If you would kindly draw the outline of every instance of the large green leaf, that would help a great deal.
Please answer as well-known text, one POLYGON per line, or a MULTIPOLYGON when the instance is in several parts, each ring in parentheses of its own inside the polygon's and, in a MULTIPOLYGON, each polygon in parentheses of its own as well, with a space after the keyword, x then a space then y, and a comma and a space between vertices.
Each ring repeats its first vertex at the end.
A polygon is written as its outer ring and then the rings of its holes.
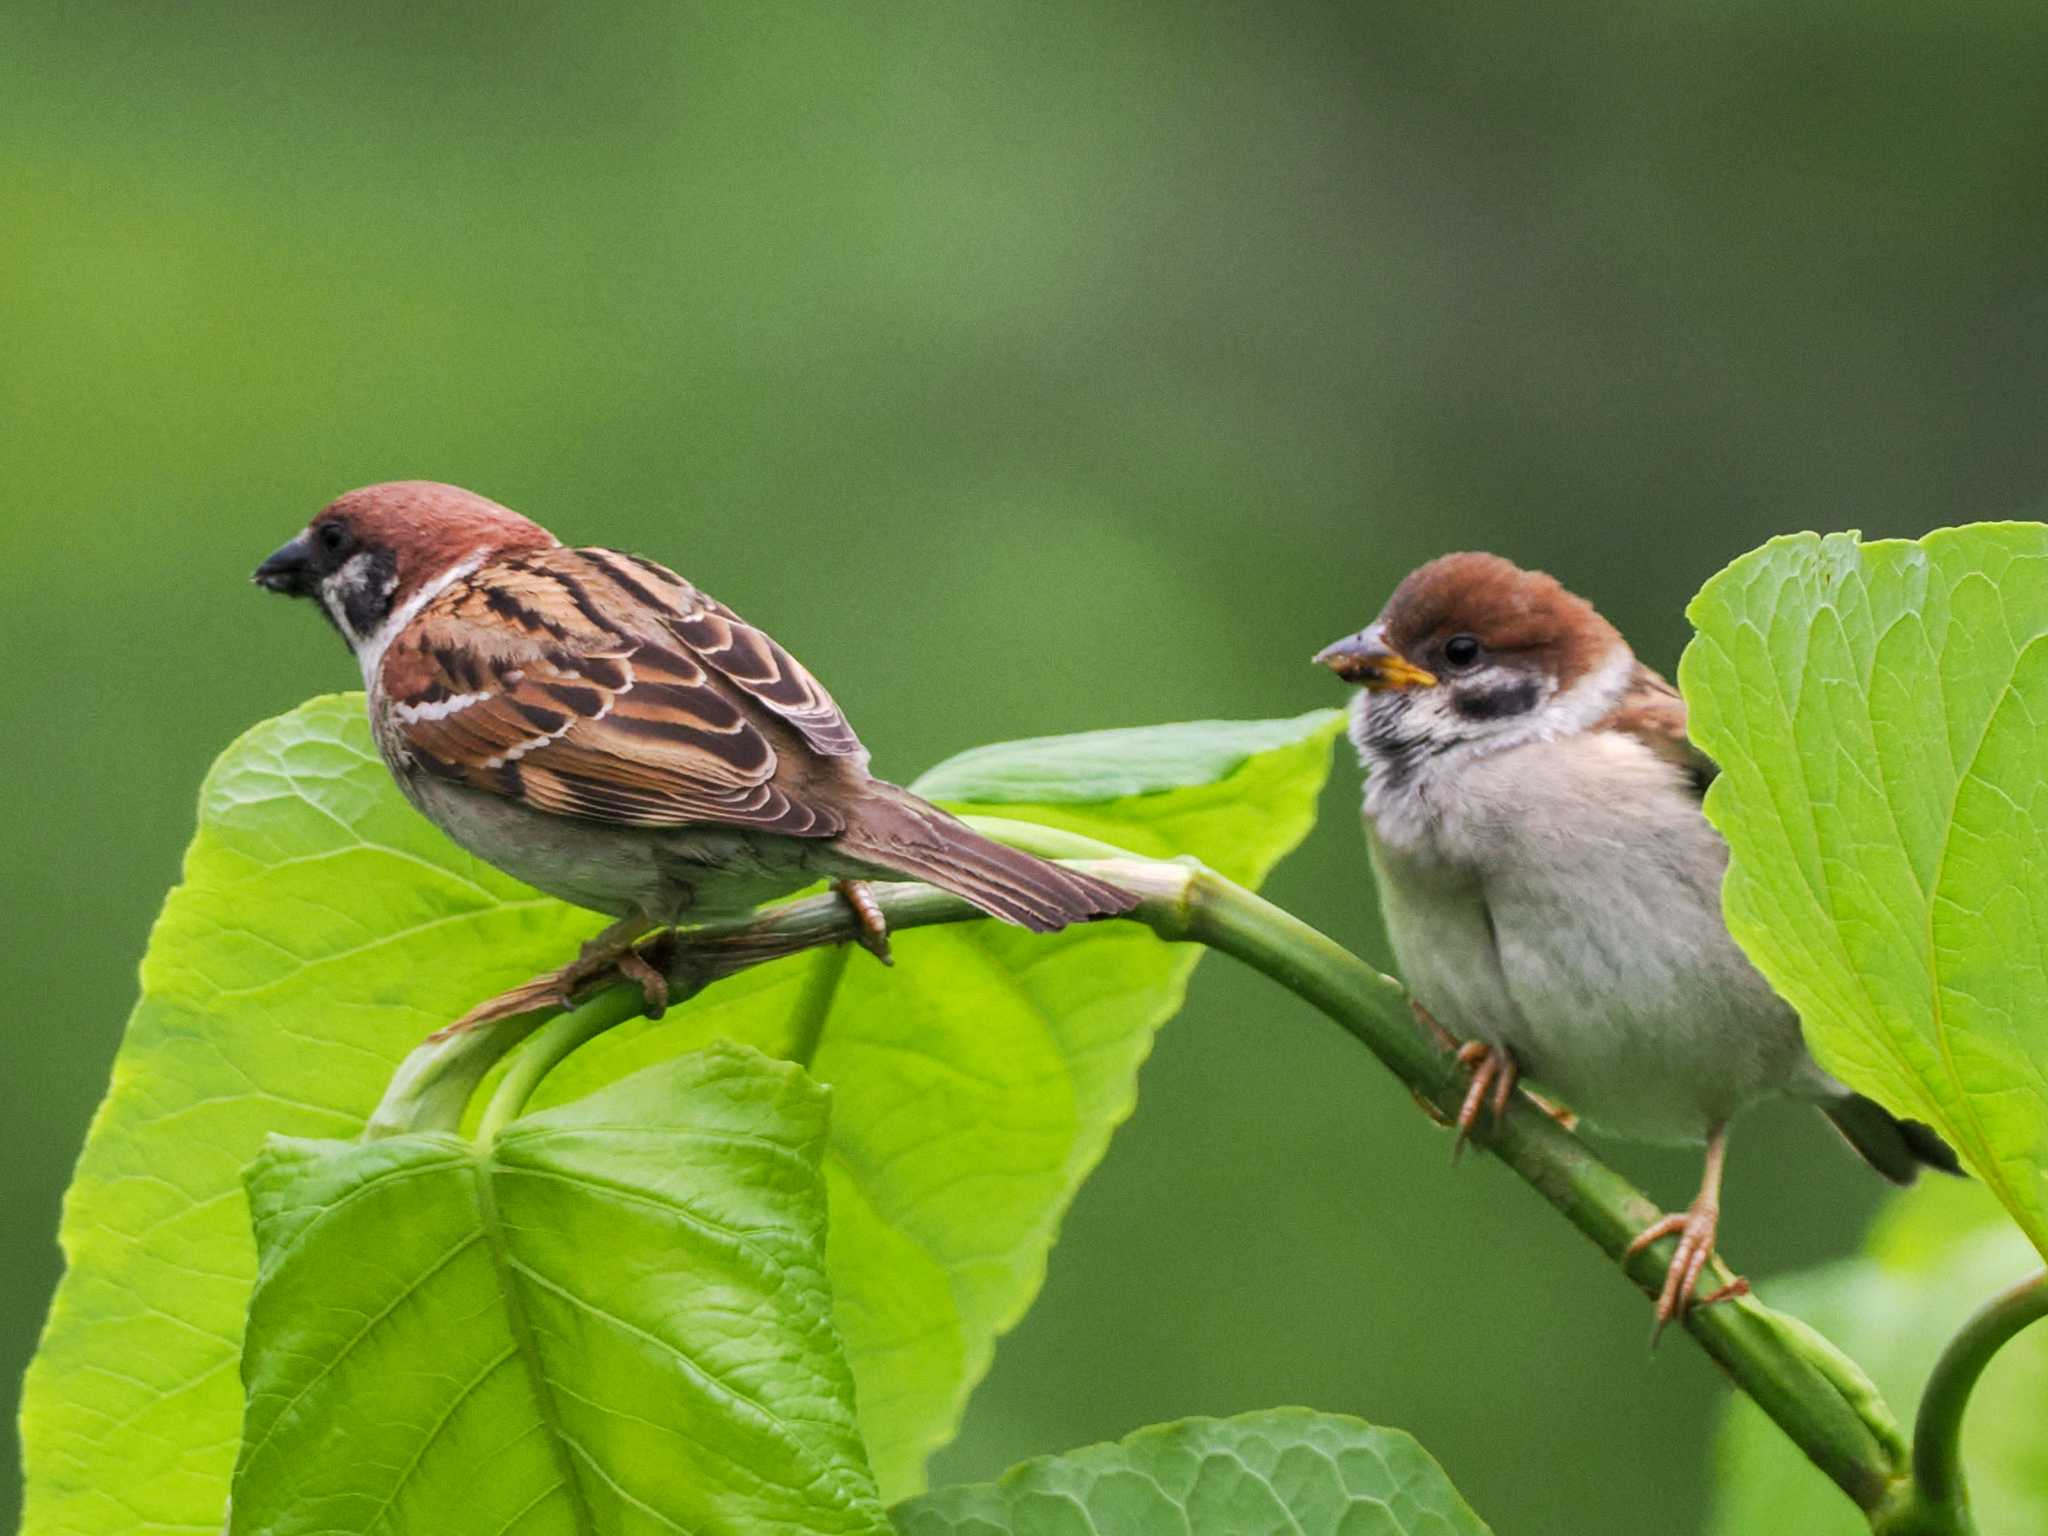
POLYGON ((235 1363, 255 1263, 241 1174, 269 1134, 351 1136, 399 1059, 426 1033, 489 990, 531 975, 536 957, 567 952, 597 921, 546 899, 462 854, 401 802, 369 744, 358 696, 321 699, 248 732, 217 762, 200 795, 198 832, 149 942, 141 991, 66 1203, 61 1238, 69 1264, 25 1385, 22 1418, 29 1536, 219 1529, 243 1407, 235 1363))
POLYGON ((274 1536, 346 1532, 884 1531, 857 1430, 851 1376, 837 1343, 824 1269, 824 1094, 794 1066, 724 1044, 666 1062, 565 1107, 515 1121, 484 1146, 450 1134, 414 1134, 366 1143, 275 1139, 248 1178, 260 1260, 241 1369, 249 1393, 244 1444, 233 1487, 234 1531, 274 1536))
MULTIPOLYGON (((1979 1305, 2038 1266, 2031 1247, 1980 1184, 1930 1179, 1897 1197, 1869 1239, 1864 1256, 1767 1282, 1769 1299, 1813 1324, 1858 1361, 1907 1424, 1941 1346, 1979 1305)), ((1972 1505, 1987 1536, 2048 1530, 2048 1446, 2039 1429, 2048 1413, 2048 1326, 2036 1325, 2003 1348, 1974 1390, 1962 1434, 1963 1462, 1972 1505)), ((1858 1536, 1869 1529, 1863 1516, 1746 1396, 1729 1398, 1718 1446, 1714 1536, 1750 1536, 1769 1531, 1796 1531, 1802 1536, 1858 1536)))
POLYGON ((1705 586, 1689 611, 1699 632, 1680 669, 1695 738, 1723 767, 1706 807, 1734 850, 1724 898, 1732 930, 1774 985, 1798 1008, 1813 1051, 1834 1074, 1893 1109, 1936 1125, 2046 1253, 2048 1246, 2048 953, 2048 526, 2002 523, 1941 531, 1920 540, 1861 544, 1851 535, 1783 537, 1739 560, 1705 586))
MULTIPOLYGON (((1188 722, 1165 727, 1128 728, 1000 743, 965 751, 928 771, 913 787, 934 800, 992 806, 1113 803, 1198 785, 1226 783, 1255 757, 1298 747, 1303 740, 1333 733, 1341 724, 1341 713, 1322 709, 1289 720, 1188 722)), ((1220 869, 1232 853, 1221 848, 1210 862, 1220 869)))
POLYGON ((1282 1536, 1486 1536, 1486 1529, 1433 1460, 1409 1435, 1345 1417, 1282 1408, 1223 1420, 1193 1419, 1144 1429, 1123 1440, 1023 1463, 994 1483, 944 1487, 892 1511, 901 1536, 1282 1536))
MULTIPOLYGON (((1135 1101, 1135 1077, 1157 1026, 1178 1009, 1198 950, 1163 946, 1135 924, 1098 925, 1043 937, 984 923, 898 935, 894 969, 836 951, 746 973, 660 1021, 618 1029, 570 1059, 535 1102, 556 1102, 694 1043, 724 1036, 785 1055, 818 1028, 808 1067, 837 1094, 826 1168, 832 1216, 828 1260, 872 1461, 887 1500, 921 1488, 924 1458, 951 1436, 971 1387, 987 1372, 996 1337, 1019 1320, 1037 1292, 1060 1217, 1135 1101)), ((1183 725, 986 747, 940 766, 915 786, 963 811, 988 806, 1162 857, 1189 851, 1236 880, 1254 885, 1309 829, 1339 717, 1324 711, 1294 721, 1183 725), (1057 770, 1063 746, 1072 752, 1079 776, 1071 783, 1057 770)))
MULTIPOLYGON (((202 792, 199 831, 150 942, 142 990, 65 1208, 62 1239, 70 1263, 25 1389, 23 1421, 30 1535, 217 1529, 242 1413, 234 1366, 255 1263, 240 1174, 268 1135, 353 1136, 408 1048, 479 998, 560 961, 602 920, 539 896, 461 853, 403 804, 370 746, 358 696, 323 698, 253 730, 221 757, 202 792)), ((1135 1074, 1155 1027, 1176 1009, 1193 959, 1127 923, 1039 939, 984 923, 902 935, 895 970, 832 953, 761 968, 708 991, 659 1025, 625 1029, 572 1059, 556 1100, 725 1035, 782 1055, 813 1037, 812 1068, 839 1089, 825 1167, 831 1208, 828 1267, 885 1498, 914 1490, 926 1452, 949 1436, 967 1391, 1036 1290, 1060 1215, 1133 1101, 1135 1074)), ((1002 815, 1058 822, 1154 854, 1194 852, 1236 878, 1255 880, 1308 830, 1337 720, 1330 714, 1244 726, 1238 752, 1218 748, 1229 726, 1112 734, 1142 767, 1147 792, 1112 801, 1049 805, 1001 798, 1002 815)), ((1048 794, 1057 776, 1044 744, 1021 744, 1048 794)), ((1098 762, 1100 738, 1080 737, 1076 750, 1098 762)), ((947 788, 967 810, 972 783, 947 788)))

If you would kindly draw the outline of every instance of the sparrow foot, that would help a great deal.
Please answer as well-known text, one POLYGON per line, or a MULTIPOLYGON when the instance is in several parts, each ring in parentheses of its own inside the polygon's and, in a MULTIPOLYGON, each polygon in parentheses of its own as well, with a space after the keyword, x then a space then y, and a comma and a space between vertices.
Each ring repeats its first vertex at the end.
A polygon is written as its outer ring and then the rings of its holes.
POLYGON ((851 907, 861 927, 856 941, 884 965, 894 965, 886 918, 869 884, 864 880, 846 879, 833 882, 833 888, 851 907))
POLYGON ((658 1020, 667 1008, 670 996, 667 978, 635 948, 635 941, 648 925, 645 918, 636 916, 617 922, 583 945, 577 959, 568 965, 540 975, 476 1005, 457 1020, 426 1037, 436 1044, 454 1035, 550 1007, 567 1009, 575 1005, 578 994, 591 982, 611 974, 641 985, 647 1016, 658 1020))
POLYGON ((670 987, 667 979, 638 949, 629 947, 618 955, 614 963, 619 974, 628 980, 638 982, 642 988, 646 1018, 657 1021, 665 1014, 670 1000, 670 987))
POLYGON ((1624 1261, 1656 1241, 1676 1233, 1681 1240, 1669 1266, 1657 1303, 1652 1335, 1653 1349, 1667 1324, 1682 1319, 1690 1309, 1750 1293, 1748 1280, 1739 1275, 1702 1298, 1695 1295, 1701 1273, 1712 1257, 1719 1213, 1716 1205, 1695 1203, 1686 1213, 1670 1213, 1640 1233, 1625 1252, 1624 1261))
POLYGON ((590 982, 611 974, 640 985, 648 1018, 659 1019, 667 1009, 670 995, 667 979, 634 946, 650 925, 645 917, 634 914, 611 925, 583 945, 576 960, 553 974, 560 1006, 573 1007, 577 995, 590 982))
MULTIPOLYGON (((1540 1111, 1566 1131, 1576 1131, 1580 1119, 1575 1112, 1520 1083, 1518 1065, 1508 1056, 1509 1079, 1505 1089, 1495 1082, 1496 1119, 1503 1112, 1515 1088, 1540 1111)), ((1444 1052, 1456 1054, 1462 1066, 1473 1067, 1487 1052, 1484 1042, 1472 1041, 1462 1045, 1418 1002, 1411 999, 1411 1008, 1418 1021, 1444 1052)), ((1455 1161, 1476 1120, 1479 1103, 1469 1095, 1459 1117, 1447 1117, 1419 1092, 1414 1095, 1418 1104, 1439 1125, 1458 1127, 1461 1133, 1452 1153, 1455 1161)))
POLYGON ((1682 1319, 1692 1307, 1708 1305, 1750 1293, 1748 1280, 1737 1275, 1703 1298, 1694 1296, 1702 1273, 1712 1259, 1719 1218, 1718 1194, 1725 1151, 1725 1132, 1718 1127, 1709 1138, 1706 1167, 1700 1193, 1685 1213, 1668 1213, 1636 1236, 1622 1255, 1624 1264, 1655 1241, 1676 1234, 1679 1240, 1656 1304, 1656 1315, 1651 1342, 1654 1348, 1667 1324, 1682 1319))
POLYGON ((1458 1159, 1478 1124, 1483 1108, 1490 1109, 1492 1121, 1496 1126, 1504 1119, 1520 1072, 1513 1054, 1505 1047, 1473 1039, 1459 1046, 1456 1054, 1459 1064, 1472 1072, 1472 1082, 1454 1122, 1457 1131, 1452 1150, 1453 1162, 1458 1159))

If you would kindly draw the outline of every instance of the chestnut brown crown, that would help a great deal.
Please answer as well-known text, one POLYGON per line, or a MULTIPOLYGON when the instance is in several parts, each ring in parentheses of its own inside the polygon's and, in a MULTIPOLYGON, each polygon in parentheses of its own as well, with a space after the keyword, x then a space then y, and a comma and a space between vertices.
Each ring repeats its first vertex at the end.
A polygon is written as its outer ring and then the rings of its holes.
POLYGON ((548 531, 517 513, 462 487, 427 481, 396 481, 353 490, 329 503, 299 535, 268 557, 252 575, 257 584, 281 594, 314 599, 352 646, 362 647, 427 584, 465 562, 486 560, 517 551, 555 547, 558 541, 548 531))
POLYGON ((402 595, 405 586, 478 554, 488 556, 520 549, 552 547, 558 542, 552 534, 529 519, 481 495, 458 486, 430 481, 393 481, 349 491, 331 502, 309 525, 308 533, 317 539, 324 525, 338 525, 362 548, 391 550, 398 560, 402 595))
POLYGON ((1547 672, 1565 689, 1626 643, 1617 630, 1590 605, 1545 572, 1526 570, 1501 557, 1483 552, 1456 552, 1439 557, 1410 572, 1386 602, 1378 621, 1387 649, 1417 666, 1437 672, 1453 669, 1446 653, 1462 635, 1477 640, 1487 656, 1547 672))

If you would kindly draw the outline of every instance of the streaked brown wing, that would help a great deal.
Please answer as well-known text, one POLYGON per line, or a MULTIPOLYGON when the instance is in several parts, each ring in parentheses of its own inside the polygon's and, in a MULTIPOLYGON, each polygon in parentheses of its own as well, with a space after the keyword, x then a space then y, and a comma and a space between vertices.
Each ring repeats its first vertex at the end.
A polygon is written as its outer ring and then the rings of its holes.
POLYGON ((1593 727, 1618 731, 1634 736, 1690 776, 1697 793, 1702 794, 1718 772, 1718 766, 1689 740, 1684 700, 1675 687, 1654 670, 1638 663, 1629 685, 1613 709, 1593 727))
POLYGON ((658 566, 607 551, 557 549, 500 559, 436 597, 386 653, 380 678, 389 707, 387 727, 424 770, 558 813, 646 827, 708 822, 749 826, 793 836, 824 837, 843 831, 843 815, 800 794, 808 775, 788 773, 790 752, 865 760, 860 744, 825 690, 773 641, 658 566))
POLYGON ((761 703, 800 734, 811 749, 823 755, 855 757, 865 764, 868 754, 835 702, 813 675, 772 638, 665 567, 645 558, 597 549, 557 552, 586 560, 601 573, 601 581, 614 586, 647 610, 660 612, 668 631, 694 658, 730 684, 761 703))

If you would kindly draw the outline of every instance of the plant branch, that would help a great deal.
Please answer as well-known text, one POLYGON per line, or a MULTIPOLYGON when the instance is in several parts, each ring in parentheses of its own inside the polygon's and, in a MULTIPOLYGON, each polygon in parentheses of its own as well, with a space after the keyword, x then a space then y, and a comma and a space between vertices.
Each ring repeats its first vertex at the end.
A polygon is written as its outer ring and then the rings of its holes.
POLYGON ((1985 1304, 1947 1344, 1925 1386, 1916 1419, 1913 1458, 1913 1474, 1923 1494, 1936 1502, 1962 1498, 1959 1441, 1961 1424, 1968 1397, 1992 1356, 2017 1333, 2048 1314, 2048 1271, 2014 1285, 1985 1304))
MULTIPOLYGON (((1086 858, 1088 871, 1141 897, 1130 917, 1169 942, 1197 942, 1229 953, 1310 1002, 1366 1046, 1445 1124, 1454 1116, 1465 1087, 1464 1073, 1418 1029, 1404 989, 1313 928, 1191 860, 1151 861, 1039 824, 981 819, 980 829, 1045 857, 1086 858)), ((1818 1335, 1747 1298, 1689 1311, 1684 1325, 1710 1356, 1861 1509, 1873 1511, 1899 1491, 1902 1451, 1898 1428, 1859 1368, 1818 1335)), ((512 1116, 543 1075, 578 1045, 638 1012, 639 988, 612 986, 565 1015, 550 1009, 421 1046, 402 1067, 364 1135, 459 1125, 467 1097, 497 1061, 538 1028, 544 1031, 504 1080, 485 1113, 492 1130, 512 1116)), ((1523 1101, 1524 1109, 1474 1137, 1618 1262, 1632 1238, 1662 1213, 1580 1140, 1523 1101)), ((655 940, 643 951, 668 974, 675 1003, 734 972, 808 950, 856 940, 858 922, 842 898, 825 894, 655 940)), ((984 914, 957 898, 921 884, 884 884, 873 887, 892 931, 977 919, 984 914)), ((1626 1264, 1627 1277, 1649 1297, 1658 1293, 1673 1240, 1667 1238, 1626 1264)), ((837 981, 828 967, 813 982, 837 981)))
POLYGON ((1991 1358, 2019 1332, 2048 1314, 2048 1271, 2015 1284, 1982 1306, 1947 1343, 1924 1387, 1916 1418, 1909 1482, 1873 1526, 1887 1536, 1968 1536, 1975 1528, 1969 1512, 1960 1454, 1960 1430, 1970 1394, 1991 1358))
POLYGON ((484 1109, 475 1135, 478 1142, 487 1143, 522 1110, 542 1079, 576 1049, 594 1037, 639 1015, 631 988, 612 988, 584 1005, 551 1018, 538 1029, 524 1049, 515 1056, 484 1109))
MULTIPOLYGON (((1861 1369, 1818 1335, 1746 1297, 1688 1311, 1684 1325, 1706 1352, 1860 1508, 1879 1504, 1897 1474, 1900 1434, 1861 1369)), ((1187 937, 1232 954, 1303 996, 1362 1042, 1446 1124, 1455 1116, 1467 1086, 1465 1074, 1416 1027, 1405 990, 1305 923, 1205 870, 1191 884, 1187 937)), ((1523 1108, 1475 1137, 1618 1263, 1633 1237, 1662 1213, 1582 1141, 1522 1098, 1523 1108)), ((1668 1239, 1640 1253, 1624 1267, 1628 1278, 1649 1298, 1660 1290, 1673 1241, 1668 1239)))
POLYGON ((791 1033, 787 1051, 788 1058, 809 1071, 843 977, 854 952, 852 946, 843 945, 821 950, 816 954, 791 1018, 791 1033))

